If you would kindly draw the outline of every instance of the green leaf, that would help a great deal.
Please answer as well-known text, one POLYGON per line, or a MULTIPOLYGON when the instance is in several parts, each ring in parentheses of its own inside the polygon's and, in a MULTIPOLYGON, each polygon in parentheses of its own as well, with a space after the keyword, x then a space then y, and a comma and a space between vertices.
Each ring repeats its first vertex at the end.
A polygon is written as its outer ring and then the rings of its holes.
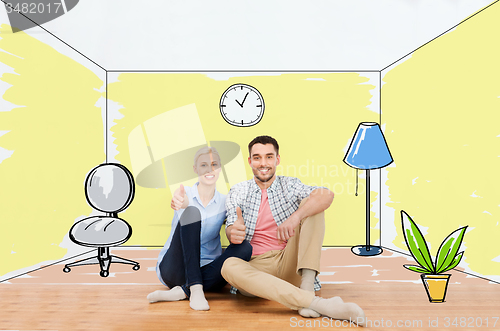
POLYGON ((440 273, 454 262, 455 257, 459 249, 463 239, 467 226, 465 226, 456 230, 443 240, 437 254, 436 263, 436 273, 440 273))
POLYGON ((429 251, 427 244, 423 236, 418 227, 407 213, 401 210, 402 224, 403 232, 405 239, 407 245, 414 259, 425 269, 432 271, 433 274, 435 271, 429 251))
POLYGON ((440 272, 441 273, 448 271, 454 268, 458 265, 461 260, 463 256, 464 252, 462 252, 457 255, 456 256, 451 264, 440 272))
POLYGON ((402 265, 406 268, 412 271, 420 273, 424 273, 429 274, 433 272, 424 268, 418 267, 420 266, 408 265, 402 265))

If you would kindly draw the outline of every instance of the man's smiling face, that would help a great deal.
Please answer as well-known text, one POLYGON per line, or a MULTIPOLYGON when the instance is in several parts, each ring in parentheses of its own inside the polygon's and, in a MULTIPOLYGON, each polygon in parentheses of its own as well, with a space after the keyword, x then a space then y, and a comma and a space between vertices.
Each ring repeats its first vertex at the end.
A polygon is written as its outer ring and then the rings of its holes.
POLYGON ((280 161, 280 156, 276 154, 273 144, 266 144, 264 145, 259 143, 252 146, 251 150, 251 154, 248 159, 249 164, 256 179, 257 184, 272 183, 275 177, 276 168, 280 161))

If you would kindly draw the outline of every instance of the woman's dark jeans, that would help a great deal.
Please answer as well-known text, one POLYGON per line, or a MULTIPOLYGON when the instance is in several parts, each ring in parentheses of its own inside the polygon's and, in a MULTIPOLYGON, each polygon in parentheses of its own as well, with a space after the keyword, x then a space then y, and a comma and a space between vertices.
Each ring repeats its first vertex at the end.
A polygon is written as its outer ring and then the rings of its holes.
POLYGON ((193 206, 188 206, 181 216, 180 220, 175 229, 170 246, 159 265, 160 273, 165 284, 170 288, 180 285, 188 297, 190 296, 189 287, 196 284, 202 284, 204 291, 217 291, 223 288, 227 283, 221 274, 221 269, 224 262, 227 258, 232 257, 240 258, 246 261, 250 260, 252 253, 252 247, 249 242, 245 240, 240 244, 230 244, 221 255, 209 264, 200 267, 200 245, 201 215, 199 210, 193 206))

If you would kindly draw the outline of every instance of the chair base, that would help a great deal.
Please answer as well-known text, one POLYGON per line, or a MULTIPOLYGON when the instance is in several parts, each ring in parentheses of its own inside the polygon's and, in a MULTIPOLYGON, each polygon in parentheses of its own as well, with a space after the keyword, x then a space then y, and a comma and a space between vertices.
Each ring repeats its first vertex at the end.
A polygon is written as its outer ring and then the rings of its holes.
POLYGON ((71 267, 86 265, 92 265, 97 264, 101 266, 100 277, 107 277, 109 274, 109 268, 111 263, 115 263, 128 264, 133 265, 132 269, 136 271, 140 269, 140 265, 137 262, 109 254, 109 247, 98 247, 98 256, 88 258, 65 265, 63 271, 67 273, 71 271, 71 267))

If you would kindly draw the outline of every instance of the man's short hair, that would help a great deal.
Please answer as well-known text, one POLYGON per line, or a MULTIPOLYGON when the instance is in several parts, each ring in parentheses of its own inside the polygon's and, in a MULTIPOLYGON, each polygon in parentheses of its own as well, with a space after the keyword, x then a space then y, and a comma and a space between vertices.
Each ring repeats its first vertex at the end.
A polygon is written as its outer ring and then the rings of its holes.
POLYGON ((264 136, 259 136, 255 138, 249 143, 248 148, 249 154, 251 157, 251 150, 254 144, 261 144, 265 145, 267 144, 271 144, 273 145, 276 152, 276 155, 279 155, 279 146, 277 141, 273 138, 269 136, 263 135, 264 136))

